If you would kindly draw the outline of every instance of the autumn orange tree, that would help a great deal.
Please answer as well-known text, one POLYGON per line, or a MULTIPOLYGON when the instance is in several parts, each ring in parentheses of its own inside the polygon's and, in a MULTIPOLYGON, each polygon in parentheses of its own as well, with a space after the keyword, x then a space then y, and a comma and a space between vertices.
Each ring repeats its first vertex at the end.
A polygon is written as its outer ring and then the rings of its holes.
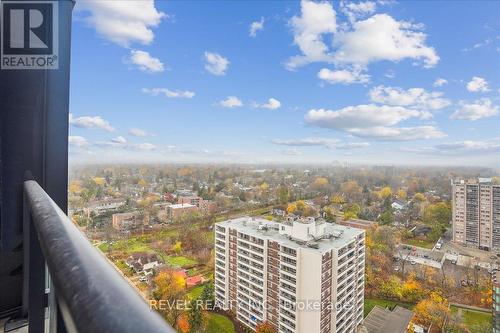
POLYGON ((262 322, 256 326, 256 333, 276 333, 276 330, 272 324, 268 322, 262 322))
POLYGON ((428 298, 421 300, 414 308, 416 322, 423 325, 427 327, 431 324, 435 327, 442 329, 444 324, 446 320, 450 315, 449 303, 447 299, 441 296, 441 294, 437 292, 431 292, 428 298))
POLYGON ((160 309, 168 322, 173 325, 177 324, 183 309, 176 305, 180 302, 184 300, 185 292, 185 279, 180 273, 173 270, 166 270, 159 273, 154 280, 156 287, 153 293, 153 297, 158 301, 162 301, 168 305, 160 309))

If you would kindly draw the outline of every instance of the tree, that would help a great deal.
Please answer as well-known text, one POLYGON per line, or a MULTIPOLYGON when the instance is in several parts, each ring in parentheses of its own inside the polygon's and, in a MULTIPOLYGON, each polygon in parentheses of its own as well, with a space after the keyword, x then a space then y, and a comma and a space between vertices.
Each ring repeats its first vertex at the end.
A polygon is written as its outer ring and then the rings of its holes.
POLYGON ((283 184, 278 187, 277 192, 278 202, 281 204, 287 204, 290 198, 290 192, 288 188, 288 187, 283 184))
POLYGON ((445 226, 446 227, 449 223, 451 219, 451 207, 449 203, 445 202, 441 202, 429 205, 425 208, 423 216, 423 222, 426 224, 431 226, 437 224, 441 226, 445 226))
POLYGON ((397 198, 401 200, 405 200, 407 197, 407 192, 405 190, 401 189, 399 189, 396 194, 397 198))
POLYGON ((332 223, 336 222, 335 210, 331 207, 325 207, 324 209, 325 217, 326 221, 332 223))
POLYGON ((175 325, 178 321, 179 317, 182 313, 181 309, 175 306, 177 300, 183 299, 185 292, 185 279, 180 273, 173 270, 166 270, 159 273, 154 280, 156 287, 153 293, 153 297, 157 300, 161 300, 173 306, 167 306, 163 309, 161 309, 166 319, 171 325, 175 325))
POLYGON ((413 197, 413 199, 417 201, 418 202, 424 202, 426 200, 425 196, 421 193, 416 193, 413 197))
POLYGON ((390 208, 386 210, 376 219, 383 225, 390 225, 394 223, 394 214, 392 209, 390 208))
POLYGON ((386 186, 387 187, 382 188, 380 192, 380 197, 383 199, 385 199, 391 196, 392 196, 392 189, 390 187, 386 186))
POLYGON ((200 296, 200 300, 209 307, 211 308, 213 307, 215 303, 214 290, 214 285, 211 283, 206 283, 204 287, 202 292, 200 296))
POLYGON ((198 303, 197 300, 193 300, 190 305, 187 317, 190 329, 189 332, 194 333, 204 332, 206 327, 207 321, 207 317, 202 308, 198 303))
POLYGON ((317 190, 322 190, 326 188, 329 184, 329 182, 327 178, 323 177, 317 177, 314 181, 312 185, 313 188, 317 190))
POLYGON ((448 300, 443 297, 437 292, 431 292, 429 297, 419 302, 414 308, 416 318, 416 322, 425 325, 423 326, 428 326, 431 324, 441 330, 443 326, 450 313, 448 300))
POLYGON ((256 333, 276 333, 276 330, 272 324, 266 321, 261 323, 256 326, 256 333))
POLYGON ((173 250, 176 254, 180 254, 182 250, 182 243, 181 241, 177 241, 174 245, 172 249, 173 249, 173 250))

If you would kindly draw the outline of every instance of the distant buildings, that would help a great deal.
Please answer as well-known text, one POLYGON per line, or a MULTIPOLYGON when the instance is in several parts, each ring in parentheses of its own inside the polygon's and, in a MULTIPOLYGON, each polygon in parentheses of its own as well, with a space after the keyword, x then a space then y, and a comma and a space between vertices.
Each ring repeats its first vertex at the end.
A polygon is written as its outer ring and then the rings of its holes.
POLYGON ((342 220, 338 222, 338 223, 342 225, 361 229, 368 230, 374 227, 378 226, 378 223, 374 221, 365 220, 359 219, 350 219, 346 221, 342 220))
POLYGON ((122 231, 127 231, 136 228, 142 224, 142 222, 139 217, 140 217, 139 214, 136 210, 135 212, 121 213, 113 214, 112 217, 112 225, 115 230, 122 231))
POLYGON ((210 214, 215 212, 216 206, 214 202, 210 200, 206 200, 199 196, 191 193, 191 194, 184 193, 183 195, 179 195, 177 200, 179 204, 190 204, 195 206, 200 209, 201 212, 205 214, 210 214))
POLYGON ((279 223, 259 218, 244 217, 217 223, 215 227, 215 290, 216 302, 225 309, 233 312, 238 320, 254 331, 257 324, 264 321, 271 323, 278 332, 291 333, 313 333, 317 332, 354 333, 363 320, 365 253, 364 230, 330 224, 312 218, 279 223))
POLYGON ((195 205, 187 203, 180 203, 182 204, 177 204, 171 205, 167 207, 167 216, 169 221, 174 222, 179 221, 183 219, 188 217, 194 213, 198 211, 198 207, 195 205))
POLYGON ((363 321, 363 326, 357 331, 361 333, 408 333, 414 313, 409 310, 399 306, 396 306, 392 311, 388 309, 375 305, 374 307, 363 321))
POLYGON ((108 212, 115 211, 120 208, 126 205, 126 200, 124 199, 105 199, 100 201, 90 202, 84 210, 85 214, 90 214, 91 212, 97 215, 99 215, 108 212))
POLYGON ((391 206, 395 211, 399 211, 403 210, 407 206, 406 202, 399 200, 394 200, 391 205, 391 206))
POLYGON ((142 253, 133 253, 126 261, 126 265, 131 268, 137 273, 144 273, 144 275, 153 275, 153 269, 161 265, 161 261, 158 256, 159 255, 154 254, 142 253))
POLYGON ((458 244, 470 247, 478 248, 487 251, 500 249, 500 185, 493 185, 490 178, 479 178, 474 180, 462 180, 452 182, 452 207, 453 241, 458 244))

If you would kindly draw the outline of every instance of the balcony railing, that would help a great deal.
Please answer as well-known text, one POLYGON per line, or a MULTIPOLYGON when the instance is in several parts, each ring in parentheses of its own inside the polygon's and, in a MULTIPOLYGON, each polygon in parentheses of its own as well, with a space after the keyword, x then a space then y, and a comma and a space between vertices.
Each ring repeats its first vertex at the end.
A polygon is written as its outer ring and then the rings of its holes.
POLYGON ((86 333, 105 332, 115 333, 135 332, 161 333, 176 332, 156 312, 150 309, 146 303, 124 279, 90 243, 41 187, 34 181, 25 181, 24 187, 25 283, 24 304, 28 313, 30 333, 44 332, 47 322, 51 332, 82 332, 86 333), (46 318, 46 308, 49 308, 50 316, 46 318))

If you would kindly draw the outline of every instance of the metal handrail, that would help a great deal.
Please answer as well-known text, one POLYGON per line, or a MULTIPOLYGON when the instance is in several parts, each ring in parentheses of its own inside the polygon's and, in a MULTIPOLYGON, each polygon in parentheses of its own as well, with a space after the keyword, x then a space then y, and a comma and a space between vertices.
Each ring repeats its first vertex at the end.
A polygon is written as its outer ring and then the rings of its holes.
POLYGON ((121 333, 133 332, 162 333, 176 332, 156 312, 150 309, 144 300, 137 293, 123 278, 89 242, 37 182, 30 180, 24 183, 26 212, 29 216, 30 224, 34 227, 38 241, 52 281, 57 301, 64 321, 65 327, 67 332, 92 333, 100 332, 121 333))

